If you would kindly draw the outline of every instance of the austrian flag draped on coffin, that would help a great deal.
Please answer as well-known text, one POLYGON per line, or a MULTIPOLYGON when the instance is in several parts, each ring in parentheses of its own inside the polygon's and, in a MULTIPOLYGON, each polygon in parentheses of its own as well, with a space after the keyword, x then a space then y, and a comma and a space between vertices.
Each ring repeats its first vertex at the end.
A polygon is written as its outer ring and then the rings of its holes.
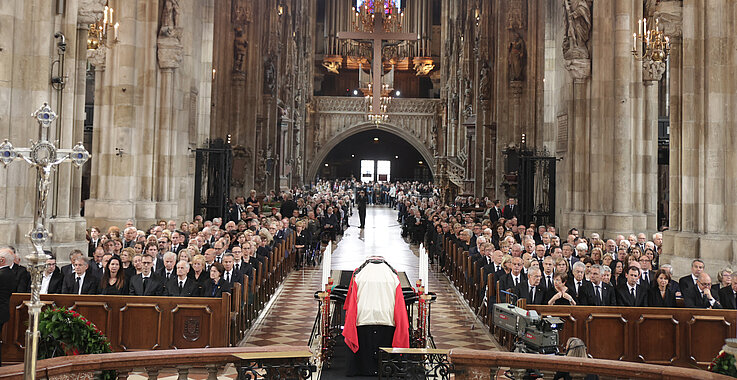
POLYGON ((357 327, 370 325, 391 326, 395 327, 392 344, 396 348, 409 348, 408 317, 400 282, 396 273, 385 263, 381 262, 377 263, 370 262, 355 271, 352 277, 344 307, 346 314, 345 326, 342 334, 345 338, 346 345, 355 353, 359 350, 359 344, 357 327))

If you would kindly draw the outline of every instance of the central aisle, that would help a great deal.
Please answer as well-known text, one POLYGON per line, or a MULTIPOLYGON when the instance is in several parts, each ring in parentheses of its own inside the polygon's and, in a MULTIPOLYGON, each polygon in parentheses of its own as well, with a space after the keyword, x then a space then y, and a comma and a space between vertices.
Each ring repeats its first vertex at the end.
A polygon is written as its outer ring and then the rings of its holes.
MULTIPOLYGON (((252 327, 245 340, 245 346, 291 345, 307 345, 317 311, 317 303, 312 295, 320 288, 321 267, 291 272, 273 302, 252 327)), ((386 207, 374 206, 367 209, 366 229, 354 227, 359 225, 357 210, 349 220, 351 226, 345 232, 333 252, 331 270, 353 270, 362 264, 367 257, 374 255, 383 256, 398 272, 405 272, 412 283, 416 282, 418 275, 418 263, 417 248, 409 245, 401 236, 401 228, 397 220, 397 212, 386 207)), ((488 332, 457 294, 444 275, 430 271, 430 291, 437 293, 437 302, 431 306, 431 332, 438 348, 448 348, 459 347, 482 350, 499 349, 498 345, 488 332)))

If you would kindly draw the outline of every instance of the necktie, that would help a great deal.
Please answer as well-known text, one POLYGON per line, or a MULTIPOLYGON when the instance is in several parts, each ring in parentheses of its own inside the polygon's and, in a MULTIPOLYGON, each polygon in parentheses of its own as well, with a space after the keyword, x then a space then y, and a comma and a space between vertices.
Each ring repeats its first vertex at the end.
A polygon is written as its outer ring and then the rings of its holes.
POLYGON ((179 283, 179 289, 180 293, 182 292, 183 288, 183 284, 184 282, 180 280, 179 283))
POLYGON ((240 264, 236 264, 235 266, 235 270, 238 271, 239 271, 240 264))
POLYGON ((552 283, 551 276, 549 275, 547 275, 547 280, 546 284, 548 288, 551 288, 552 287, 552 283))
POLYGON ((598 285, 597 284, 595 288, 596 292, 596 297, 598 302, 600 303, 602 300, 600 289, 600 286, 598 285))
POLYGON ((578 284, 576 290, 577 294, 579 292, 581 285, 582 287, 582 283, 583 282, 579 281, 576 283, 578 284))
POLYGON ((144 277, 143 280, 143 289, 144 293, 145 293, 148 281, 148 277, 144 277))
POLYGON ((516 287, 519 283, 519 280, 516 276, 514 279, 514 283, 516 287))
POLYGON ((76 294, 81 294, 81 277, 77 276, 76 278, 75 291, 76 294))
POLYGON ((500 266, 498 265, 496 265, 495 271, 498 272, 500 270, 500 266))
POLYGON ((643 280, 646 284, 650 282, 649 281, 648 271, 644 271, 643 274, 643 280))
POLYGON ((630 292, 633 300, 633 303, 636 299, 635 292, 635 288, 630 288, 630 292))
POLYGON ((528 303, 532 304, 532 303, 534 300, 534 287, 530 287, 528 295, 528 303))

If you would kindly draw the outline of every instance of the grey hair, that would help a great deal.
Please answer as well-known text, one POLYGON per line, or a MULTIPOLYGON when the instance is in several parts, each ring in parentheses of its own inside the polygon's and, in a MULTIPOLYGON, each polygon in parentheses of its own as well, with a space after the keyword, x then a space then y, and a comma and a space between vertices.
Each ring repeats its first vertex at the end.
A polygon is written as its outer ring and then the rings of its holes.
POLYGON ((601 265, 601 272, 602 274, 607 273, 611 273, 612 271, 610 267, 608 266, 603 265, 602 267, 601 265))
POLYGON ((581 261, 577 261, 577 262, 573 264, 572 269, 581 268, 585 270, 586 269, 586 265, 582 262, 581 261))

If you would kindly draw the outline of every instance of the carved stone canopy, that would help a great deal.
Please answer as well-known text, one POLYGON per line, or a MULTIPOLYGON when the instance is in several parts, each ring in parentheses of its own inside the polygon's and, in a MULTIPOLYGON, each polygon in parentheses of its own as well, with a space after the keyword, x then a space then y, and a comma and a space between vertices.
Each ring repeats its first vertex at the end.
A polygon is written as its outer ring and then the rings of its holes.
POLYGON ((77 22, 78 28, 87 29, 89 25, 94 23, 102 17, 104 10, 106 0, 80 0, 78 7, 77 22))
POLYGON ((683 7, 681 1, 660 1, 655 7, 653 17, 659 20, 659 25, 665 34, 671 38, 677 37, 681 37, 683 33, 682 29, 683 21, 683 7))
POLYGON ((86 51, 87 55, 87 59, 91 65, 95 66, 96 70, 105 70, 106 60, 106 56, 108 48, 105 46, 101 46, 97 49, 89 49, 86 51))

